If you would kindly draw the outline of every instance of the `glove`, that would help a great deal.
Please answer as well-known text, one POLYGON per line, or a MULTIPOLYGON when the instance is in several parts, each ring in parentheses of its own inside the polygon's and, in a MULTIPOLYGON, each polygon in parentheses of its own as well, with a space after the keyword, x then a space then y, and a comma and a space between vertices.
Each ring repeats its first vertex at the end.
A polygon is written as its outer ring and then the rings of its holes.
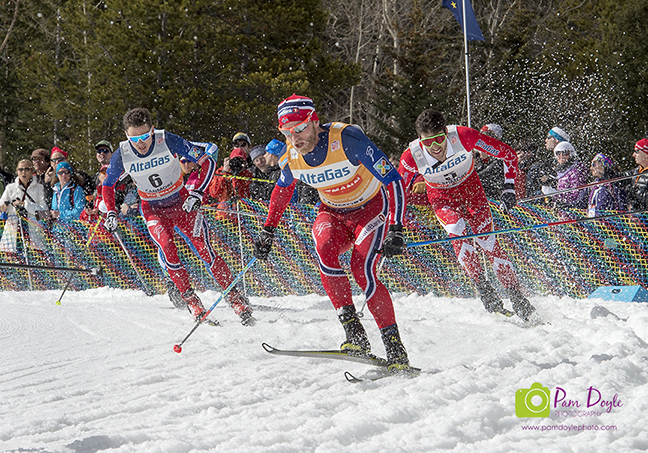
POLYGON ((266 260, 271 250, 274 239, 274 234, 275 228, 267 226, 262 230, 254 243, 254 255, 256 258, 266 260))
POLYGON ((502 193, 500 197, 501 207, 507 212, 513 208, 516 204, 516 199, 514 187, 515 186, 511 183, 504 184, 502 193))
POLYGON ((426 183, 424 182, 416 182, 412 187, 411 193, 416 194, 422 194, 426 193, 426 183))
POLYGON ((394 256, 401 255, 405 247, 405 244, 402 231, 402 225, 392 225, 389 227, 389 231, 383 243, 382 253, 386 258, 390 258, 394 256))
POLYGON ((116 212, 112 211, 110 211, 107 215, 105 220, 104 221, 104 226, 109 233, 114 233, 117 229, 118 225, 118 221, 116 212))
POLYGON ((196 190, 192 190, 189 194, 182 207, 184 211, 188 212, 197 211, 200 207, 202 202, 203 194, 202 192, 196 190))

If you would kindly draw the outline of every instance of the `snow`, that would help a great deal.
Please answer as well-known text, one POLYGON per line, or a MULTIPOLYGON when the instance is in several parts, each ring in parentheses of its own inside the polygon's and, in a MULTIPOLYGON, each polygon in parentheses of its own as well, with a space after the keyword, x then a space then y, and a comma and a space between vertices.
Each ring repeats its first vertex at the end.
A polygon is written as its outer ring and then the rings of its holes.
MULTIPOLYGON (((344 379, 344 370, 361 376, 372 367, 351 362, 275 356, 263 351, 262 341, 279 348, 338 348, 344 334, 328 299, 320 296, 253 298, 257 326, 242 327, 231 308, 218 305, 210 317, 221 321, 219 328, 202 324, 186 342, 180 355, 172 350, 194 327, 188 312, 172 308, 166 295, 146 297, 143 292, 102 288, 64 294, 60 307, 55 304, 61 292, 0 292, 0 342, 2 362, 0 373, 0 450, 4 452, 308 452, 553 451, 642 451, 648 449, 648 393, 647 376, 648 309, 645 304, 535 296, 530 299, 548 324, 532 327, 484 311, 479 300, 399 294, 393 295, 399 324, 412 364, 423 368, 423 374, 414 380, 394 377, 352 385, 344 379), (517 418, 515 408, 516 390, 529 388, 536 381, 551 391, 550 417, 517 418), (593 387, 610 406, 586 406, 589 387, 593 387), (590 318, 593 306, 602 305, 620 317, 590 318), (552 407, 557 390, 579 407, 552 407)), ((363 320, 376 354, 385 355, 376 325, 367 312, 363 320)), ((199 293, 207 307, 217 299, 218 292, 199 293)))

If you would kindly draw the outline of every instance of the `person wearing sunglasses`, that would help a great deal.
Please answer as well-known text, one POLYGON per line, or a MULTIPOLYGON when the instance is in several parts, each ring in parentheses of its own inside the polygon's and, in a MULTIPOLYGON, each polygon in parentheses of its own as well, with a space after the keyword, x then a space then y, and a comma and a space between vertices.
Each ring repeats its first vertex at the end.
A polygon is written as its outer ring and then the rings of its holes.
POLYGON ((21 233, 28 224, 29 228, 29 236, 32 246, 37 246, 40 250, 44 246, 41 232, 37 230, 41 227, 35 222, 40 214, 49 212, 45 197, 44 187, 35 180, 33 162, 28 159, 22 159, 17 163, 15 181, 7 185, 0 197, 0 211, 8 215, 0 243, 0 252, 18 253, 18 239, 23 240, 21 233), (25 219, 30 219, 30 222, 25 222, 25 219), (41 240, 37 240, 40 236, 41 240))
POLYGON ((82 187, 75 182, 74 175, 74 170, 70 163, 66 161, 60 161, 56 168, 56 172, 58 181, 54 187, 54 194, 51 205, 51 214, 54 219, 58 219, 62 221, 79 220, 86 204, 85 194, 82 187))
POLYGON ((640 210, 648 208, 648 139, 644 138, 636 142, 632 155, 637 165, 636 169, 627 170, 618 176, 630 176, 635 175, 637 176, 621 183, 623 193, 627 195, 628 210, 640 210))
MULTIPOLYGON (((555 177, 551 179, 549 183, 545 183, 542 188, 543 194, 550 194, 554 192, 577 187, 586 184, 588 176, 588 170, 586 165, 578 159, 577 153, 572 144, 566 141, 561 141, 554 147, 553 151, 556 163, 553 169, 555 177)), ((588 191, 584 189, 556 195, 552 197, 551 202, 553 207, 557 209, 571 208, 580 209, 586 209, 588 200, 588 191)))
MULTIPOLYGON (((180 292, 190 312, 196 320, 202 319, 206 311, 200 299, 191 286, 189 275, 180 260, 174 238, 175 228, 200 257, 209 271, 223 289, 227 288, 234 279, 225 261, 214 250, 209 239, 209 228, 204 217, 199 211, 205 191, 214 173, 218 149, 214 143, 192 142, 166 131, 155 129, 151 114, 146 108, 135 108, 125 114, 122 121, 126 137, 121 143, 111 159, 103 185, 103 199, 108 212, 104 224, 108 232, 116 232, 118 221, 115 199, 115 187, 123 173, 128 174, 137 188, 141 198, 140 209, 151 237, 158 249, 159 260, 180 292), (185 158, 197 164, 200 171, 194 171, 185 185, 194 187, 189 191, 185 186, 179 158, 185 158)), ((244 325, 253 325, 255 321, 247 299, 237 287, 228 294, 228 300, 244 325)))
MULTIPOLYGON (((425 110, 418 116, 415 125, 418 138, 412 141, 401 157, 399 169, 407 188, 419 174, 425 178, 428 200, 438 219, 450 237, 466 236, 471 228, 473 234, 486 233, 493 230, 492 214, 479 177, 474 169, 473 149, 504 161, 504 178, 502 201, 511 209, 515 203, 514 181, 517 168, 517 155, 514 149, 496 139, 471 128, 453 125, 447 126, 443 114, 434 110, 425 110)), ((515 313, 525 321, 529 321, 535 309, 523 295, 513 267, 505 251, 499 244, 495 235, 475 238, 475 243, 483 250, 489 261, 497 278, 507 290, 515 313)), ((476 249, 472 240, 456 240, 452 242, 459 263, 476 286, 487 311, 512 316, 512 312, 504 307, 503 302, 486 278, 476 249)))
POLYGON ((293 94, 278 105, 279 130, 285 137, 287 150, 280 158, 281 175, 271 195, 269 213, 263 229, 253 245, 256 258, 267 259, 273 243, 275 230, 292 197, 297 181, 301 181, 317 189, 322 203, 313 226, 313 234, 322 283, 335 308, 347 336, 340 349, 350 354, 367 354, 371 348, 366 332, 359 320, 353 302, 349 280, 339 261, 339 256, 351 249, 351 271, 356 281, 365 294, 367 304, 380 330, 391 370, 402 371, 409 367, 407 352, 401 341, 390 294, 377 275, 376 268, 381 247, 386 258, 402 253, 404 248, 402 229, 404 210, 404 190, 402 179, 387 157, 357 126, 340 123, 321 124, 311 98, 293 94))
MULTIPOLYGON (((621 211, 625 209, 625 204, 619 186, 613 183, 596 185, 590 189, 588 203, 588 216, 593 217, 605 214, 608 211, 621 211)), ((619 174, 618 167, 612 158, 598 152, 591 161, 590 170, 592 176, 595 182, 602 182, 617 177, 619 174)))

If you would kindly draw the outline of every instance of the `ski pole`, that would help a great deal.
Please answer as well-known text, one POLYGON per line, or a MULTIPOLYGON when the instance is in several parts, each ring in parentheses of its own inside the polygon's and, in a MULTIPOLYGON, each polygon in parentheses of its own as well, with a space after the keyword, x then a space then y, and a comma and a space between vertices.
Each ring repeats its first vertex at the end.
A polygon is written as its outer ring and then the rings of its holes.
POLYGON ((419 242, 412 242, 405 245, 408 247, 414 247, 423 246, 441 243, 474 238, 485 236, 504 234, 536 229, 540 229, 554 226, 592 221, 605 219, 648 212, 648 208, 643 210, 640 210, 620 213, 597 216, 589 218, 572 219, 541 224, 537 224, 501 230, 495 230, 490 232, 478 233, 455 237, 451 237, 419 242))
POLYGON ((519 203, 550 197, 561 194, 580 190, 604 184, 616 182, 632 178, 638 175, 631 175, 629 176, 624 176, 601 181, 595 182, 572 188, 565 189, 547 194, 545 194, 529 197, 523 198, 517 201, 519 203))
POLYGON ((178 344, 174 345, 173 350, 177 353, 182 353, 182 346, 193 333, 202 323, 222 299, 234 288, 237 283, 245 274, 252 266, 258 259, 254 256, 243 269, 223 292, 217 300, 213 304, 203 315, 203 316, 196 320, 196 322, 194 326, 184 339, 178 344))
POLYGON ((154 294, 146 283, 138 269, 130 254, 126 248, 125 245, 117 231, 116 230, 113 234, 119 243, 123 251, 135 272, 143 288, 146 295, 149 296, 153 296, 154 294))
POLYGON ((89 246, 102 220, 102 219, 103 218, 99 217, 91 232, 91 233, 86 243, 86 246, 89 246))
POLYGON ((55 303, 57 304, 55 305, 61 305, 61 300, 71 283, 74 273, 70 273, 70 275, 64 288, 63 291, 58 299, 55 303))
POLYGON ((81 273, 89 273, 93 275, 101 275, 102 271, 102 267, 94 268, 79 268, 57 267, 48 266, 28 265, 9 263, 0 262, 0 268, 6 267, 7 268, 12 268, 29 269, 47 271, 63 271, 81 273))

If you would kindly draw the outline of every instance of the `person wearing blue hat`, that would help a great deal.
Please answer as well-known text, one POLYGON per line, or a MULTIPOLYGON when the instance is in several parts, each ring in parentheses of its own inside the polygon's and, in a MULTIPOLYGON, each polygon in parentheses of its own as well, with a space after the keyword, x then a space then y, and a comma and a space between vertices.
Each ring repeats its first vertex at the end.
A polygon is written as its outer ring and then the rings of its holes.
POLYGON ((73 179, 74 171, 71 165, 66 161, 62 161, 57 164, 56 170, 56 174, 58 181, 54 187, 54 190, 51 207, 51 211, 52 217, 63 221, 72 220, 79 220, 81 214, 85 205, 85 195, 82 187, 76 184, 73 179))

